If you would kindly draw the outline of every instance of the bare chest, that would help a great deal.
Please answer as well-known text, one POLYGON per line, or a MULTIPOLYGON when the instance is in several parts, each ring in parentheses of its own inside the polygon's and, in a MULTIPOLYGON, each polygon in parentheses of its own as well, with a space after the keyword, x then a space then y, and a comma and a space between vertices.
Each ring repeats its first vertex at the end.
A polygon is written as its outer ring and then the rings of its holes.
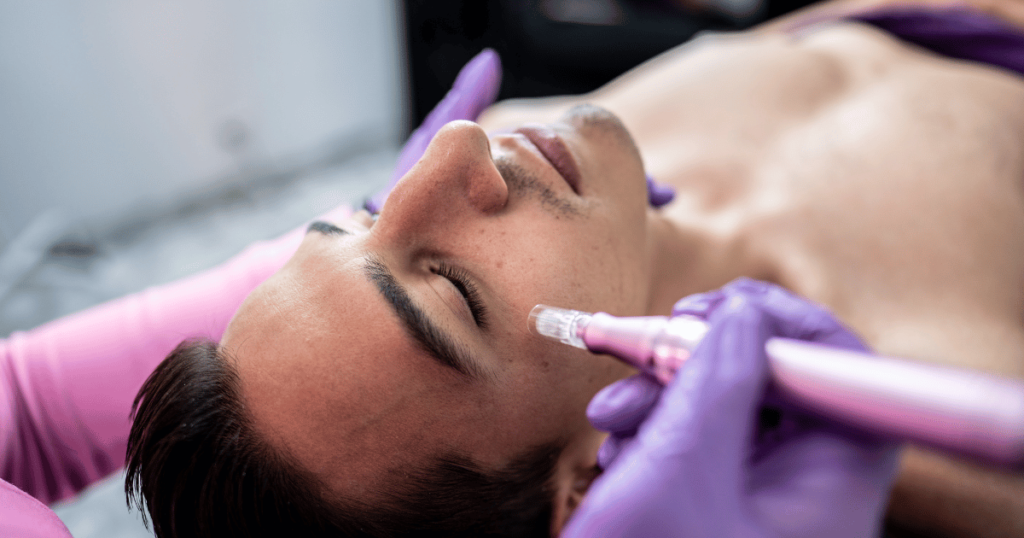
POLYGON ((664 73, 644 102, 613 94, 607 99, 635 134, 650 173, 677 186, 681 196, 672 209, 683 226, 702 227, 710 245, 731 242, 744 251, 722 276, 724 282, 757 266, 791 289, 827 305, 882 352, 1024 375, 1024 82, 1011 75, 971 64, 956 64, 909 49, 875 31, 856 28, 825 32, 810 42, 773 41, 749 52, 741 42, 690 56, 684 74, 664 73))

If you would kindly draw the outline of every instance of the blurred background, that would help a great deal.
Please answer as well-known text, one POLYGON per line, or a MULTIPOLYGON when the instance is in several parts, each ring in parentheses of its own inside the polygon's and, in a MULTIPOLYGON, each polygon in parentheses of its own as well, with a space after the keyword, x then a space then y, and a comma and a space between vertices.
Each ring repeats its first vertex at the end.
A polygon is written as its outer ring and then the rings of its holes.
MULTIPOLYGON (((504 62, 501 99, 587 92, 703 30, 739 30, 809 2, 801 0, 98 0, 7 0, 0 3, 0 338, 115 297, 209 268, 239 252, 252 241, 274 237, 335 206, 358 203, 386 183, 402 140, 446 92, 461 66, 484 47, 496 48, 504 62)), ((55 509, 76 537, 149 537, 137 514, 126 512, 121 476, 115 475, 55 509)))

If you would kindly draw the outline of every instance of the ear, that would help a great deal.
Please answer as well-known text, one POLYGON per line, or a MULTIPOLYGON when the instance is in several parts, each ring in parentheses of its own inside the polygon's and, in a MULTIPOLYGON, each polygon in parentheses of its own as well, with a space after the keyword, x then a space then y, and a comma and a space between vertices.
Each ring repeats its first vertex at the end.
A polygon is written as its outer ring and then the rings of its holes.
POLYGON ((563 451, 558 461, 552 481, 554 491, 551 536, 558 536, 575 510, 581 503, 586 493, 593 482, 601 472, 597 465, 596 454, 604 435, 599 435, 572 444, 563 451))

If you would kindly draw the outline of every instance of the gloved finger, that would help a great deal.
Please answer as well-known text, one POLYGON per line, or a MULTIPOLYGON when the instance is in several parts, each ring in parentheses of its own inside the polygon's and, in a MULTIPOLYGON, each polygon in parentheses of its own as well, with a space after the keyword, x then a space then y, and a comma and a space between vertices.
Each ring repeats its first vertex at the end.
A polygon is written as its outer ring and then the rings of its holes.
POLYGON ((649 203, 652 207, 659 208, 671 202, 675 196, 675 190, 671 186, 657 183, 650 175, 646 176, 649 203))
POLYGON ((807 301, 779 286, 746 278, 738 278, 720 289, 724 296, 742 296, 755 303, 767 314, 775 320, 774 336, 805 340, 853 350, 866 350, 866 346, 846 327, 841 324, 828 310, 821 306, 807 301))
POLYGON ((500 57, 494 49, 486 48, 479 53, 463 67, 453 84, 453 89, 448 93, 454 93, 462 97, 445 102, 451 104, 451 110, 446 114, 439 111, 436 118, 428 117, 428 121, 435 123, 432 127, 435 132, 445 124, 455 119, 463 119, 474 120, 489 106, 496 100, 500 87, 502 75, 500 57))
POLYGON ((502 73, 500 59, 497 53, 491 49, 485 49, 464 66, 453 84, 452 88, 412 134, 401 151, 395 168, 388 186, 364 202, 364 208, 373 213, 379 212, 391 190, 400 178, 404 176, 421 157, 432 139, 439 129, 448 123, 460 119, 475 120, 484 109, 495 101, 500 87, 502 73))
MULTIPOLYGON (((715 311, 728 300, 742 298, 758 308, 763 314, 771 335, 806 340, 833 346, 856 350, 866 349, 862 342, 823 307, 808 301, 777 285, 746 278, 738 278, 719 289, 707 293, 692 295, 677 302, 673 310, 673 315, 686 314, 707 319, 713 316, 715 311)), ((765 403, 774 406, 787 413, 799 410, 772 391, 767 391, 765 403)))
POLYGON ((399 157, 392 179, 397 181, 417 162, 434 136, 441 127, 454 120, 473 120, 496 99, 501 79, 501 66, 499 57, 493 49, 485 49, 463 67, 448 93, 428 115, 423 122, 410 137, 399 157))
POLYGON ((694 316, 706 320, 711 311, 719 305, 726 296, 720 289, 704 293, 690 295, 681 299, 674 304, 672 311, 672 316, 687 315, 694 316))
POLYGON ((400 154, 392 179, 396 181, 403 176, 422 155, 430 141, 439 129, 449 122, 460 119, 473 120, 496 99, 501 79, 501 64, 497 53, 491 49, 485 49, 464 66, 457 77, 452 88, 413 133, 400 154))
POLYGON ((661 385, 649 376, 638 374, 611 384, 601 390, 592 398, 587 408, 587 417, 595 428, 612 433, 631 434, 646 417, 657 401, 662 389, 661 385))
POLYGON ((758 409, 768 382, 767 360, 764 353, 764 343, 771 334, 765 316, 758 307, 741 296, 734 296, 723 302, 709 317, 710 329, 693 354, 662 393, 661 399, 637 434, 637 439, 647 447, 671 458, 687 458, 723 473, 723 480, 738 480, 752 442, 758 409))
POLYGON ((633 435, 620 435, 612 434, 603 442, 599 448, 597 455, 597 463, 599 468, 603 470, 609 468, 623 450, 633 439, 633 435))

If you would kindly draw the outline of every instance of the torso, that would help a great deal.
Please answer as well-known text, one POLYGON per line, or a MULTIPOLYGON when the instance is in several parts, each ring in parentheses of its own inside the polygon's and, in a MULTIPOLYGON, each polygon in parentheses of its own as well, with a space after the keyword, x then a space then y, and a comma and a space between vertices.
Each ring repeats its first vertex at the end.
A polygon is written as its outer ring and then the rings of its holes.
MULTIPOLYGON (((754 35, 706 38, 660 57, 584 99, 616 112, 635 136, 650 174, 677 187, 679 198, 665 210, 681 230, 707 238, 707 247, 724 253, 714 274, 720 285, 741 274, 774 281, 826 305, 881 353, 961 365, 1024 377, 1024 77, 976 63, 952 61, 906 45, 882 31, 860 24, 839 23, 800 35, 754 35)), ((562 109, 569 100, 534 106, 533 116, 562 109)))

